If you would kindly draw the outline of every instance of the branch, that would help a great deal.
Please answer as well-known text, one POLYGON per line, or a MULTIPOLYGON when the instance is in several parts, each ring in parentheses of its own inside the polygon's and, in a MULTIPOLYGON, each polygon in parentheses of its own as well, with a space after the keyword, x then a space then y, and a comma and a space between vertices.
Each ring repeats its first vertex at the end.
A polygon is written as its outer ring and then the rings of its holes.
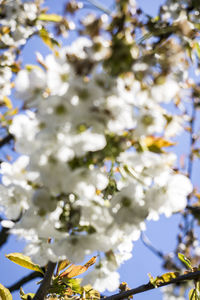
POLYGON ((36 271, 32 272, 22 278, 18 281, 12 285, 7 288, 11 291, 9 292, 12 292, 20 289, 21 286, 36 278, 40 278, 44 276, 39 272, 34 272, 36 271))
POLYGON ((0 140, 0 148, 9 143, 10 141, 14 139, 14 136, 12 134, 8 134, 7 136, 0 140))
POLYGON ((51 281, 56 264, 57 263, 49 262, 48 261, 47 269, 43 280, 41 284, 34 297, 33 296, 33 300, 44 300, 44 298, 48 292, 49 286, 50 288, 51 281))
POLYGON ((144 233, 141 234, 141 239, 144 245, 149 249, 156 255, 163 259, 165 259, 165 255, 159 250, 154 247, 151 243, 150 241, 144 233))
POLYGON ((98 1, 94 0, 85 0, 88 2, 93 6, 105 13, 109 15, 111 15, 111 11, 105 7, 101 5, 98 1))
POLYGON ((200 271, 195 271, 197 272, 191 272, 184 275, 178 276, 178 277, 167 282, 164 282, 159 284, 155 286, 149 282, 150 283, 145 284, 133 289, 120 293, 108 297, 100 298, 103 300, 117 300, 129 297, 129 296, 144 292, 158 287, 162 287, 168 285, 178 283, 189 280, 199 280, 200 276, 200 271))
POLYGON ((9 236, 9 228, 2 227, 0 234, 0 248, 6 243, 9 236))
MULTIPOLYGON (((192 179, 193 163, 193 155, 194 157, 193 151, 193 147, 196 140, 194 136, 195 128, 196 112, 196 108, 195 103, 193 98, 192 104, 192 108, 190 124, 191 131, 190 134, 190 152, 188 166, 188 176, 191 180, 192 179)), ((190 198, 187 199, 190 200, 190 198)))

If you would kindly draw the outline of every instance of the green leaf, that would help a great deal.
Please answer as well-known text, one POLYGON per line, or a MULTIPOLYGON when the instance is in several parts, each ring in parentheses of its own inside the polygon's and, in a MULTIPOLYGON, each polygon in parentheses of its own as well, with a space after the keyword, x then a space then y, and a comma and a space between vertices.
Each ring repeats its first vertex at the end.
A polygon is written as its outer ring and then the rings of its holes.
POLYGON ((43 28, 39 30, 39 35, 40 37, 47 46, 52 50, 54 47, 55 46, 60 46, 58 42, 52 37, 51 37, 49 32, 44 28, 43 28))
POLYGON ((152 275, 149 272, 148 274, 150 281, 151 284, 155 286, 153 287, 158 287, 160 284, 168 282, 172 280, 173 279, 177 278, 179 276, 179 272, 169 272, 165 273, 160 276, 158 276, 154 279, 152 275))
POLYGON ((25 268, 30 269, 34 271, 40 272, 40 273, 44 274, 43 270, 41 269, 39 265, 36 264, 31 261, 30 257, 26 256, 21 253, 12 253, 5 255, 8 259, 17 264, 25 268))
POLYGON ((189 300, 197 300, 196 289, 191 289, 189 292, 189 300))
POLYGON ((32 300, 35 295, 34 293, 29 293, 27 294, 22 295, 24 296, 20 296, 22 300, 27 300, 29 295, 31 298, 32 300))
POLYGON ((178 257, 181 261, 184 265, 185 263, 185 265, 187 268, 192 270, 193 268, 189 259, 184 256, 183 254, 179 253, 178 252, 178 257))
POLYGON ((42 21, 57 22, 61 22, 63 18, 62 17, 62 16, 55 14, 45 14, 43 13, 39 15, 38 18, 38 19, 42 21))
POLYGON ((196 41, 194 45, 198 56, 200 59, 200 46, 198 42, 197 43, 196 41))
POLYGON ((89 298, 96 299, 100 299, 100 293, 98 291, 94 290, 90 284, 86 285, 82 287, 83 290, 86 294, 86 299, 89 298))
POLYGON ((9 290, 2 285, 0 283, 0 299, 3 300, 12 300, 13 299, 11 294, 9 290))
POLYGON ((13 108, 11 99, 6 96, 4 96, 3 99, 4 104, 5 104, 8 109, 12 109, 13 108))
POLYGON ((80 278, 69 278, 71 279, 67 279, 66 284, 67 282, 67 285, 71 288, 74 293, 81 293, 81 286, 80 286, 82 279, 80 278))
POLYGON ((58 275, 60 272, 61 271, 67 267, 70 263, 70 261, 66 259, 67 260, 60 261, 58 264, 57 270, 56 274, 58 275))

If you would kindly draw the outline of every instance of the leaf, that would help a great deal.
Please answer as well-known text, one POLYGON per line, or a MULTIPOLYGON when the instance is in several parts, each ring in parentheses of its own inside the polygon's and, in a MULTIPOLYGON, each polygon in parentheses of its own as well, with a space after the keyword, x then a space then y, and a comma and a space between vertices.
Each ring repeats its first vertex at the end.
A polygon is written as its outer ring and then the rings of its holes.
POLYGON ((0 283, 0 299, 3 300, 12 300, 13 299, 11 294, 9 290, 2 285, 0 283))
POLYGON ((144 142, 148 148, 152 147, 153 146, 159 148, 159 149, 163 147, 169 147, 175 145, 175 143, 160 137, 149 136, 144 139, 144 142))
POLYGON ((31 71, 35 69, 37 70, 41 70, 41 68, 39 66, 31 64, 28 64, 25 66, 27 71, 31 71))
POLYGON ((88 269, 85 266, 77 265, 72 264, 68 269, 61 274, 60 274, 59 278, 67 277, 68 278, 72 278, 81 274, 85 272, 88 269))
POLYGON ((19 110, 17 109, 19 108, 15 108, 15 109, 8 110, 5 114, 5 116, 13 116, 17 114, 19 110))
POLYGON ((47 14, 43 13, 39 15, 38 18, 38 19, 42 21, 57 22, 61 22, 63 18, 62 17, 62 16, 55 14, 47 14))
POLYGON ((200 58, 200 46, 198 42, 197 42, 193 45, 195 45, 196 53, 197 51, 198 58, 200 58))
POLYGON ((98 291, 94 290, 90 284, 89 284, 87 285, 86 285, 82 287, 83 291, 85 291, 87 298, 100 299, 100 293, 98 291))
POLYGON ((58 266, 56 274, 58 275, 60 272, 61 271, 67 267, 70 263, 70 261, 66 259, 67 260, 60 261, 58 264, 58 266))
POLYGON ((36 264, 31 261, 30 257, 26 256, 21 253, 12 253, 5 255, 8 259, 17 264, 25 268, 30 269, 34 271, 40 272, 40 273, 44 274, 43 270, 41 269, 39 265, 36 264))
POLYGON ((78 278, 70 278, 72 279, 68 279, 66 282, 66 283, 71 289, 74 293, 81 293, 81 286, 80 286, 82 279, 78 278))
POLYGON ((35 295, 34 293, 29 293, 27 294, 22 295, 24 296, 20 296, 22 300, 27 300, 29 296, 30 296, 32 300, 35 295))
POLYGON ((8 109, 12 109, 13 105, 12 107, 12 101, 10 100, 11 99, 5 96, 3 97, 3 101, 8 109))
POLYGON ((54 38, 50 36, 49 32, 44 28, 43 28, 39 30, 39 35, 40 37, 47 46, 52 50, 54 47, 55 46, 59 46, 59 44, 54 38))
POLYGON ((155 286, 153 287, 157 287, 161 284, 164 283, 169 282, 173 279, 178 277, 179 276, 179 272, 169 272, 165 273, 160 276, 158 276, 154 279, 152 275, 149 272, 148 274, 150 281, 151 284, 155 286))
POLYGON ((84 266, 88 269, 89 267, 93 265, 96 261, 97 256, 93 256, 84 266))
POLYGON ((96 256, 92 257, 84 266, 79 265, 75 265, 73 264, 66 269, 63 273, 59 275, 59 278, 65 278, 63 277, 72 278, 81 274, 87 271, 88 268, 93 265, 96 261, 96 256))
POLYGON ((183 263, 183 265, 184 263, 187 268, 192 270, 193 268, 189 259, 184 256, 184 254, 178 253, 178 257, 181 261, 183 263))
POLYGON ((189 300, 196 300, 197 299, 196 294, 196 289, 192 289, 189 291, 189 295, 187 296, 189 296, 189 300))

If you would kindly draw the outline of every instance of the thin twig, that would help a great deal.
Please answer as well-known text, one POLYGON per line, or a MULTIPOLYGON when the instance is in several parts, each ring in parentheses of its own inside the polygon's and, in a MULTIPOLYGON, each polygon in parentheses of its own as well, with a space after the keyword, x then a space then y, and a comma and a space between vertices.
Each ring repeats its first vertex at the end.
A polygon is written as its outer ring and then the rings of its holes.
MULTIPOLYGON (((196 141, 194 137, 195 129, 196 110, 195 101, 196 100, 192 99, 192 109, 190 123, 190 136, 189 145, 190 153, 188 159, 188 166, 187 175, 190 180, 192 180, 193 167, 194 159, 193 149, 195 141, 196 141)), ((183 215, 184 223, 184 235, 186 236, 189 229, 190 221, 189 223, 188 213, 185 211, 183 215)), ((190 203, 191 195, 193 194, 189 194, 187 198, 187 202, 188 204, 190 203)))
POLYGON ((103 6, 98 1, 94 0, 84 0, 88 2, 93 6, 105 13, 109 15, 111 15, 111 11, 107 8, 103 6))
MULTIPOLYGON (((188 176, 191 180, 192 179, 193 163, 194 154, 193 153, 193 148, 195 141, 194 135, 195 129, 196 110, 195 102, 193 98, 192 105, 192 109, 190 125, 190 152, 188 166, 188 176)), ((191 198, 188 198, 188 202, 190 199, 191 198)))
POLYGON ((147 237, 143 232, 141 235, 141 239, 144 245, 149 249, 155 254, 160 257, 160 258, 165 259, 165 255, 159 250, 155 248, 147 237))
POLYGON ((21 286, 29 282, 34 279, 43 277, 43 276, 40 272, 36 272, 34 271, 30 273, 22 278, 18 281, 12 285, 8 287, 9 291, 12 292, 20 289, 21 286))
POLYGON ((7 242, 9 235, 9 228, 2 227, 0 234, 0 248, 7 242))
POLYGON ((51 281, 56 264, 57 263, 49 262, 48 261, 47 269, 44 278, 42 282, 33 299, 34 300, 44 300, 44 298, 48 292, 48 291, 50 287, 51 281))
POLYGON ((9 143, 10 141, 14 139, 14 136, 12 134, 8 134, 7 136, 0 140, 0 148, 9 143))
POLYGON ((191 272, 184 275, 179 276, 167 282, 165 282, 158 284, 155 286, 149 282, 150 283, 145 284, 133 289, 120 293, 108 297, 100 298, 103 300, 117 300, 129 297, 129 296, 141 293, 146 291, 151 290, 157 287, 162 287, 167 285, 174 284, 189 280, 198 280, 200 276, 200 271, 195 271, 197 272, 191 272))

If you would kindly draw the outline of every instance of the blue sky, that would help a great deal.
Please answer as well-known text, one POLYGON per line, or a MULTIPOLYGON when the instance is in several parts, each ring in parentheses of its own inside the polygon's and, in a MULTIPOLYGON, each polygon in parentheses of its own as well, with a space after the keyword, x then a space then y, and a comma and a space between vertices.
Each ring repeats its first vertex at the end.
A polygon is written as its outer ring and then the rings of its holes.
MULTIPOLYGON (((148 278, 147 273, 151 273, 155 277, 163 272, 161 265, 162 261, 143 245, 142 241, 138 240, 134 245, 133 252, 133 258, 125 263, 120 269, 121 281, 126 281, 132 289, 137 286, 148 282, 148 278)), ((170 218, 161 217, 159 221, 155 222, 147 222, 147 229, 145 233, 151 241, 154 246, 166 254, 173 251, 176 245, 177 228, 180 221, 180 216, 176 215, 170 218)), ((8 253, 22 251, 24 244, 22 241, 18 241, 16 237, 10 237, 8 243, 1 249, 0 262, 1 269, 0 276, 0 282, 7 287, 17 280, 29 273, 29 271, 22 268, 7 260, 4 255, 8 253)), ((33 38, 27 45, 23 51, 24 61, 26 63, 34 63, 34 53, 38 51, 45 55, 48 53, 47 47, 40 42, 38 38, 33 38)), ((158 10, 159 4, 165 1, 155 0, 151 1, 147 0, 137 0, 138 4, 149 14, 155 16, 158 10)), ((161 299, 161 293, 159 288, 155 290, 133 296, 135 300, 146 300, 152 299, 157 300, 161 299)), ((55 12, 61 12, 62 5, 67 1, 59 0, 59 6, 57 0, 55 8, 55 0, 45 0, 45 6, 50 6, 51 10, 55 12)), ((178 152, 181 153, 188 148, 188 136, 179 140, 178 152)), ((24 287, 25 292, 35 292, 36 288, 37 288, 33 281, 25 286, 24 287)), ((197 177, 199 164, 194 171, 194 178, 197 185, 197 177)), ((19 292, 13 294, 13 299, 15 300, 19 299, 19 292)), ((107 5, 113 2, 105 0, 100 3, 107 5)), ((71 38, 66 42, 70 43, 71 38)))

